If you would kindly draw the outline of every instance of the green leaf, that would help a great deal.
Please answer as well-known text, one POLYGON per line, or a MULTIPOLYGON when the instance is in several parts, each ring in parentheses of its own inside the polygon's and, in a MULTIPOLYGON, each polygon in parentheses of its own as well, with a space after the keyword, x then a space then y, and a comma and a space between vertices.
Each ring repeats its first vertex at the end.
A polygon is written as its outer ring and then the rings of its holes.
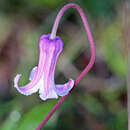
MULTIPOLYGON (((18 126, 17 130, 35 130, 37 127, 41 122, 44 118, 50 111, 55 104, 57 100, 51 100, 46 102, 45 103, 44 101, 42 105, 37 106, 30 111, 31 112, 26 113, 20 121, 18 125, 18 126)), ((54 119, 48 122, 50 123, 50 124, 54 122, 52 121, 56 121, 54 119)))

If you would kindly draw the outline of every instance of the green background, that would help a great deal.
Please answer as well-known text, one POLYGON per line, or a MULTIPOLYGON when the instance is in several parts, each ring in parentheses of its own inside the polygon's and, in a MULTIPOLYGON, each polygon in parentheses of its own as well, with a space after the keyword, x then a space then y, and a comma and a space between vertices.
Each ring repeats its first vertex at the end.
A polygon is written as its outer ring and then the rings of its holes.
MULTIPOLYGON (((13 86, 13 79, 17 73, 21 73, 23 75, 20 80, 20 85, 23 85, 29 82, 28 79, 29 74, 32 68, 37 65, 38 59, 38 42, 42 34, 50 33, 57 13, 65 4, 73 2, 79 4, 84 11, 87 17, 94 39, 96 47, 96 61, 93 68, 73 91, 44 127, 43 130, 128 130, 127 103, 126 78, 126 58, 127 54, 125 42, 125 38, 123 34, 124 27, 123 26, 124 1, 118 0, 50 0, 0 0, 0 130, 35 130, 36 128, 55 104, 57 100, 53 99, 51 100, 43 101, 39 98, 38 93, 28 96, 21 95, 13 86)), ((74 79, 78 76, 83 69, 88 64, 90 57, 90 53, 89 44, 79 15, 75 9, 69 9, 62 18, 57 33, 63 40, 64 44, 64 49, 58 61, 55 74, 55 79, 56 83, 63 83, 71 77, 74 79)))

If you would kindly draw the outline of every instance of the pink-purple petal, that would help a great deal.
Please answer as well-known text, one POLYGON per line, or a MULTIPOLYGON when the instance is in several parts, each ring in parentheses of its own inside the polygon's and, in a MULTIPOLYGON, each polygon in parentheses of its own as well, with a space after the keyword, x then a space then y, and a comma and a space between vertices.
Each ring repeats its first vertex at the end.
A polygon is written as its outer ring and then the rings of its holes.
POLYGON ((14 87, 22 94, 27 96, 32 94, 33 93, 37 92, 40 86, 36 85, 34 85, 36 86, 31 88, 31 90, 29 86, 24 86, 20 87, 18 86, 18 82, 21 76, 21 74, 17 74, 15 78, 14 79, 14 87))
POLYGON ((30 74, 29 78, 30 82, 34 77, 35 73, 36 75, 37 66, 33 68, 30 74))
POLYGON ((62 96, 63 96, 67 95, 72 88, 73 88, 74 84, 74 80, 70 79, 68 82, 63 85, 61 84, 55 85, 54 90, 56 91, 57 95, 62 96))

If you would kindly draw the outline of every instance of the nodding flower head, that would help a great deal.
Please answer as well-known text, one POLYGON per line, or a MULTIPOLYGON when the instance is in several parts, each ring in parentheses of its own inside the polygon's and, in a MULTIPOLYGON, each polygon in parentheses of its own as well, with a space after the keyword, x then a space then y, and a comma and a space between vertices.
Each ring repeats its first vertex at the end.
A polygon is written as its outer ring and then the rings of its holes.
POLYGON ((22 87, 19 87, 18 84, 19 79, 21 75, 22 74, 17 74, 15 78, 14 79, 14 87, 22 94, 27 95, 31 95, 31 94, 36 92, 39 91, 40 97, 43 101, 44 100, 51 98, 58 98, 58 95, 63 97, 60 98, 52 109, 40 124, 36 129, 37 130, 41 130, 42 126, 43 127, 53 114, 59 107, 67 97, 68 96, 71 89, 75 88, 78 84, 91 69, 95 61, 95 47, 93 38, 88 24, 87 19, 82 9, 77 4, 71 3, 66 5, 59 11, 59 12, 54 23, 51 34, 43 35, 41 37, 39 43, 39 58, 38 65, 32 69, 29 79, 30 81, 31 82, 22 87), (57 29, 61 18, 65 11, 70 8, 75 8, 78 12, 80 15, 83 22, 84 27, 87 35, 88 35, 88 39, 90 46, 91 53, 91 57, 89 62, 79 76, 77 77, 75 81, 71 79, 65 84, 61 85, 62 84, 56 85, 54 79, 54 75, 56 64, 58 57, 62 51, 63 49, 63 43, 60 37, 56 36, 57 29))
POLYGON ((31 82, 26 85, 22 87, 19 87, 18 84, 19 79, 21 75, 22 74, 17 74, 15 78, 14 79, 14 87, 22 94, 27 95, 31 95, 31 94, 36 92, 39 91, 40 97, 43 101, 44 100, 51 98, 58 98, 58 94, 59 96, 63 96, 67 95, 72 88, 74 84, 74 82, 71 78, 66 84, 61 85, 63 84, 56 85, 54 80, 54 76, 56 65, 57 60, 59 56, 63 49, 63 43, 60 37, 56 36, 55 39, 50 39, 50 34, 46 35, 42 35, 39 42, 39 61, 37 66, 32 69, 29 79, 30 81, 31 82))
MULTIPOLYGON (((17 74, 15 78, 14 79, 14 87, 22 94, 27 95, 31 95, 31 94, 36 92, 39 91, 40 97, 43 101, 44 100, 51 98, 58 98, 58 94, 60 96, 65 96, 61 98, 61 99, 56 105, 57 108, 61 102, 62 103, 67 96, 69 92, 72 88, 76 87, 77 85, 80 81, 91 69, 94 63, 95 59, 95 48, 93 39, 87 20, 85 15, 82 9, 76 4, 71 3, 66 5, 59 11, 59 12, 54 23, 51 34, 43 35, 41 37, 39 43, 39 58, 38 65, 32 69, 29 79, 30 81, 27 85, 20 87, 18 86, 18 82, 21 75, 22 74, 17 74), (91 52, 91 56, 90 61, 89 63, 77 78, 75 81, 71 79, 65 84, 61 85, 63 84, 56 85, 54 79, 54 75, 56 64, 58 57, 62 51, 63 47, 63 43, 60 37, 56 36, 57 29, 61 18, 65 11, 70 8, 75 8, 79 13, 83 22, 84 27, 87 35, 88 35, 88 39, 90 46, 91 52)), ((55 107, 54 110, 55 112, 55 107)))

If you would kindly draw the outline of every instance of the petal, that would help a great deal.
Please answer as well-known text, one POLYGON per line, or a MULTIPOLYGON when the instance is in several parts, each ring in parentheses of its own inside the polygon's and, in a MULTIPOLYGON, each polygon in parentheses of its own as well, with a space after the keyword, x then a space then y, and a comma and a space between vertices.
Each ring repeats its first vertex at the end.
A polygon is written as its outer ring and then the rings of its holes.
POLYGON ((39 61, 37 69, 36 67, 34 68, 33 69, 30 75, 31 75, 29 79, 32 81, 30 82, 26 85, 21 87, 18 86, 18 82, 21 76, 21 74, 17 74, 15 78, 14 79, 14 87, 22 94, 27 96, 32 94, 33 93, 37 92, 41 85, 39 85, 40 80, 42 76, 43 70, 44 61, 45 55, 42 53, 40 53, 39 57, 39 61))
POLYGON ((49 34, 47 37, 43 36, 42 37, 40 40, 39 46, 41 49, 41 53, 45 53, 44 63, 43 68, 44 68, 43 70, 43 74, 42 74, 44 81, 43 79, 44 85, 40 87, 40 89, 39 94, 40 92, 40 97, 44 100, 48 99, 49 98, 56 98, 58 97, 56 93, 52 88, 52 84, 54 84, 54 75, 56 64, 58 57, 60 54, 63 48, 63 44, 62 40, 58 37, 57 36, 55 40, 50 40, 49 38, 49 34))
POLYGON ((18 82, 21 76, 21 74, 17 74, 15 78, 14 79, 14 87, 22 94, 27 96, 32 94, 33 93, 37 92, 40 86, 38 85, 34 85, 36 86, 31 88, 28 86, 29 87, 25 86, 21 87, 18 86, 18 82))
POLYGON ((58 98, 58 97, 55 91, 51 88, 49 89, 49 93, 46 95, 44 84, 44 80, 43 76, 40 80, 39 85, 40 86, 39 91, 39 95, 42 100, 50 99, 54 98, 58 98))
POLYGON ((55 85, 54 90, 56 91, 57 95, 62 96, 63 96, 67 95, 72 88, 73 88, 74 84, 74 80, 70 79, 66 84, 62 85, 55 85))
POLYGON ((40 87, 39 91, 39 95, 42 100, 53 99, 55 98, 56 100, 58 97, 58 96, 54 90, 54 89, 51 88, 49 91, 48 95, 45 94, 44 87, 40 87))
POLYGON ((34 77, 35 73, 36 75, 37 66, 33 68, 30 74, 29 78, 30 82, 34 77))
POLYGON ((47 96, 46 96, 40 93, 40 95, 39 95, 41 99, 45 101, 45 100, 50 99, 57 99, 58 97, 58 96, 53 89, 52 92, 51 90, 47 96))

